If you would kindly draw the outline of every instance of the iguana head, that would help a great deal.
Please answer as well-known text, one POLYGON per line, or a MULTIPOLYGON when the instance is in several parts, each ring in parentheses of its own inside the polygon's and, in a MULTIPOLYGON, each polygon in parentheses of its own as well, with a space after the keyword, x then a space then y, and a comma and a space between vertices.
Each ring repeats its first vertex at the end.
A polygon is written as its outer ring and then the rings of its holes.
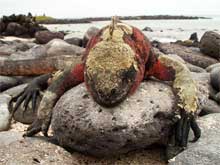
POLYGON ((116 104, 122 101, 127 95, 129 91, 134 83, 137 73, 138 68, 135 53, 129 45, 124 42, 123 38, 126 33, 130 33, 132 30, 122 24, 117 24, 119 25, 113 27, 113 32, 111 25, 105 28, 102 35, 102 41, 97 43, 90 51, 87 57, 85 65, 85 80, 95 100, 100 104, 107 106, 111 106, 116 104))

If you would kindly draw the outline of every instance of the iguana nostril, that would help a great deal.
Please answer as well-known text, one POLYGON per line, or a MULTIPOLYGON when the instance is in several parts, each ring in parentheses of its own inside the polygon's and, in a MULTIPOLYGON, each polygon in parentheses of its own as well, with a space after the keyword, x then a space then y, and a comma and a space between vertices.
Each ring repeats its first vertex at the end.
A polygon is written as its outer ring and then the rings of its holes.
POLYGON ((112 96, 113 95, 116 93, 116 89, 112 89, 111 92, 112 96))

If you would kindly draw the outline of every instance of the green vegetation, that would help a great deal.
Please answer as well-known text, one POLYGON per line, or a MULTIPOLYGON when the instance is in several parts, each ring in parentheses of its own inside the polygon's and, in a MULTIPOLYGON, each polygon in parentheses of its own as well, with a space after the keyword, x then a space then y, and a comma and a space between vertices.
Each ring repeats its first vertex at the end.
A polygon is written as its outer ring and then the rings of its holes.
POLYGON ((37 22, 45 21, 49 21, 55 19, 53 17, 42 15, 44 16, 37 16, 35 17, 37 22))

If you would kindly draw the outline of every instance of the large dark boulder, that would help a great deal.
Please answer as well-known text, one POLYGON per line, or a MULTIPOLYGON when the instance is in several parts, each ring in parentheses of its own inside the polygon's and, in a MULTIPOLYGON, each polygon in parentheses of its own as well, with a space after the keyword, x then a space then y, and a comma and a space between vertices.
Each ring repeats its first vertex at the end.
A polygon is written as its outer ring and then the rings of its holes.
POLYGON ((46 31, 39 31, 35 33, 35 37, 37 42, 41 44, 45 44, 52 40, 56 38, 60 39, 64 39, 64 34, 60 32, 54 32, 48 31, 44 30, 46 31))
POLYGON ((33 16, 29 13, 27 16, 25 15, 20 14, 18 15, 13 14, 9 16, 3 16, 3 17, 0 22, 0 35, 2 35, 9 36, 7 35, 14 36, 23 37, 27 38, 34 37, 34 34, 38 31, 46 30, 48 29, 38 24, 33 16))
POLYGON ((217 33, 212 31, 209 31, 205 33, 202 37, 200 41, 200 49, 202 53, 203 51, 203 53, 215 58, 218 59, 220 58, 220 34, 217 33))
POLYGON ((193 32, 190 36, 189 40, 191 40, 195 42, 198 42, 198 37, 196 31, 194 34, 193 32))
POLYGON ((4 31, 6 26, 5 23, 0 21, 0 34, 4 31))
POLYGON ((20 36, 28 32, 28 29, 17 23, 13 22, 12 22, 8 24, 4 33, 4 35, 11 36, 20 36))
POLYGON ((168 113, 172 113, 174 109, 174 96, 168 86, 154 82, 147 82, 142 84, 138 91, 134 95, 127 99, 121 104, 112 108, 106 108, 99 105, 94 101, 85 88, 84 84, 78 86, 69 91, 59 100, 54 109, 52 123, 52 128, 55 138, 59 141, 59 145, 73 149, 77 151, 90 154, 98 157, 109 156, 115 156, 133 150, 143 148, 152 144, 166 141, 172 124, 172 122, 168 120, 161 120, 153 116, 159 111, 164 111, 168 113))
MULTIPOLYGON (((110 108, 106 108, 99 105, 94 101, 85 88, 84 84, 79 85, 63 95, 54 108, 52 120, 52 129, 54 133, 54 137, 58 140, 59 144, 70 149, 93 155, 97 157, 119 155, 117 154, 125 153, 132 150, 144 148, 156 143, 162 144, 166 143, 172 124, 171 120, 160 118, 154 118, 155 114, 162 111, 171 114, 175 111, 175 96, 172 91, 171 87, 163 83, 152 81, 143 82, 136 92, 125 100, 118 106, 110 108)), ((207 85, 208 81, 200 80, 200 76, 193 75, 199 79, 195 81, 201 82, 199 86, 199 100, 201 104, 205 103, 208 97, 207 85)))
POLYGON ((220 91, 220 67, 218 67, 214 68, 211 72, 211 83, 214 89, 218 91, 220 91))
POLYGON ((0 92, 1 92, 14 86, 18 85, 20 83, 18 79, 14 77, 2 76, 0 76, 0 92))
POLYGON ((70 44, 82 47, 83 45, 82 44, 83 40, 81 38, 73 37, 71 38, 69 38, 65 39, 66 42, 70 44))
POLYGON ((99 29, 95 27, 90 27, 86 32, 84 35, 82 43, 83 48, 84 46, 85 48, 89 40, 99 32, 99 29))

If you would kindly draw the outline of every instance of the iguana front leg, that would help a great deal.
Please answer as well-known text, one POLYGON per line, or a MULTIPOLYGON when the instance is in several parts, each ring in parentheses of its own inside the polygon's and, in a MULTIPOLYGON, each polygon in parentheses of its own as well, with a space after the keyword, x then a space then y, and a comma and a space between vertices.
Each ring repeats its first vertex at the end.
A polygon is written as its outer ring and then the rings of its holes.
MULTIPOLYGON (((47 132, 50 124, 52 112, 54 106, 58 99, 62 96, 64 92, 84 81, 84 75, 83 71, 84 67, 83 64, 78 64, 71 70, 66 70, 62 72, 58 72, 56 75, 51 78, 51 82, 49 86, 44 94, 39 106, 38 109, 37 119, 31 124, 24 135, 25 136, 32 136, 37 133, 41 131, 42 131, 45 136, 47 136, 47 132)), ((28 93, 25 95, 29 95, 28 93)), ((23 97, 25 96, 20 96, 23 97)))
POLYGON ((68 70, 61 72, 54 77, 51 84, 46 91, 40 103, 40 105, 38 109, 38 113, 37 118, 33 123, 28 129, 25 135, 26 136, 31 136, 41 131, 43 132, 44 136, 47 136, 48 129, 51 121, 52 111, 54 106, 57 101, 64 93, 64 92, 77 85, 84 81, 84 68, 83 64, 77 64, 72 70, 68 70))
POLYGON ((201 135, 201 133, 200 129, 197 124, 195 118, 198 107, 197 100, 198 102, 197 93, 197 87, 195 82, 192 78, 189 70, 184 64, 177 60, 165 55, 162 55, 158 57, 153 66, 148 70, 146 74, 151 75, 161 80, 169 81, 172 80, 173 82, 173 87, 175 92, 176 92, 178 104, 177 105, 179 110, 177 114, 178 114, 180 119, 178 121, 176 125, 175 138, 175 145, 178 146, 183 147, 183 148, 187 146, 188 138, 189 131, 191 126, 195 136, 194 141, 198 140, 201 135))

